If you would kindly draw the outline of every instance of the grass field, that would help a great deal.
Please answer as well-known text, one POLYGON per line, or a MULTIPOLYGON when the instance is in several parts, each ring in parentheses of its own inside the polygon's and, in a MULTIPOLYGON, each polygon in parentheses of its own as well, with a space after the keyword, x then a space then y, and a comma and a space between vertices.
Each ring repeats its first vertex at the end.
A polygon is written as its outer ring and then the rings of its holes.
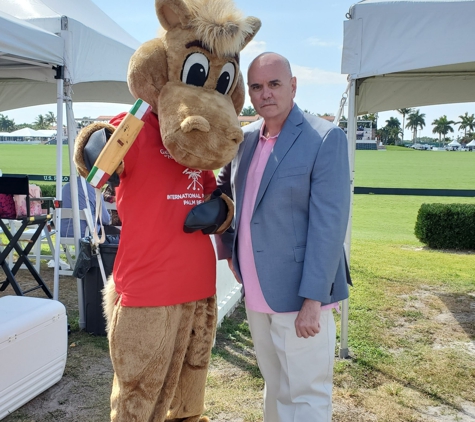
MULTIPOLYGON (((419 242, 413 233, 418 209, 423 202, 461 202, 475 204, 475 198, 418 197, 411 196, 354 195, 351 248, 351 269, 354 285, 351 289, 350 303, 349 336, 350 359, 336 359, 333 422, 456 422, 469 422, 475 419, 475 251, 430 250, 419 242)), ((226 319, 218 331, 209 374, 206 395, 207 415, 215 422, 262 422, 262 381, 256 363, 244 310, 241 305, 234 315, 226 319)), ((107 355, 107 340, 95 338, 79 331, 73 318, 73 332, 64 382, 75 386, 75 394, 66 395, 68 384, 59 384, 42 401, 37 400, 6 418, 5 422, 38 420, 47 421, 107 420, 111 372, 107 355), (44 405, 57 402, 56 407, 45 414, 44 405), (109 365, 103 378, 97 368, 109 365), (81 403, 76 406, 74 395, 81 403)), ((385 151, 356 151, 356 186, 474 189, 473 174, 475 166, 475 153, 418 151, 403 149, 392 149, 385 151)), ((5 172, 20 173, 11 167, 3 167, 3 146, 0 145, 0 167, 5 172)))
MULTIPOLYGON (((381 187, 420 188, 460 189, 475 189, 475 182, 473 178, 473 172, 475 168, 475 153, 463 152, 450 152, 420 151, 399 147, 388 147, 388 151, 356 151, 355 178, 355 186, 381 187)), ((4 173, 25 174, 54 175, 56 166, 56 145, 22 145, 0 144, 0 168, 4 173)), ((63 175, 69 175, 69 166, 67 146, 63 146, 63 175)))
POLYGON ((356 151, 355 176, 355 186, 411 188, 468 189, 475 189, 475 182, 472 176, 475 166, 475 152, 419 151, 401 147, 393 149, 373 151, 356 151))
MULTIPOLYGON (((3 173, 8 174, 51 175, 56 175, 56 145, 52 145, 4 144, 0 144, 0 169, 3 173)), ((63 145, 63 155, 62 159, 63 165, 63 175, 69 175, 69 166, 68 147, 63 145)))

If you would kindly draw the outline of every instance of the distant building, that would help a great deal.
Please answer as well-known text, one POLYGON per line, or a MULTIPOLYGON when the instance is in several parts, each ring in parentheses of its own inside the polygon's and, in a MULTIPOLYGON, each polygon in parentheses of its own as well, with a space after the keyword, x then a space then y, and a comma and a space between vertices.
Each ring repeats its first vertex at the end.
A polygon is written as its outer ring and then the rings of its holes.
POLYGON ((261 116, 256 114, 257 115, 251 116, 241 116, 243 115, 238 116, 238 119, 240 123, 241 127, 245 126, 258 120, 262 117, 261 116))
POLYGON ((332 123, 334 122, 335 118, 335 116, 319 116, 319 117, 332 123))
POLYGON ((102 116, 98 116, 95 120, 94 118, 94 122, 109 122, 114 116, 100 115, 102 116))

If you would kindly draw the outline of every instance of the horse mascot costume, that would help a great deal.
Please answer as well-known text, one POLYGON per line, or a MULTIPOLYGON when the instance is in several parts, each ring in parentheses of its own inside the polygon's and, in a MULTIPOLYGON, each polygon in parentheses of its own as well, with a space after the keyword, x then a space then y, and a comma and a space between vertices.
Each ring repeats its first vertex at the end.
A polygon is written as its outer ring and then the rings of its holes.
MULTIPOLYGON (((216 184, 213 172, 233 159, 243 138, 237 117, 244 103, 244 85, 239 66, 239 53, 253 38, 261 24, 258 18, 243 17, 230 0, 155 0, 155 9, 164 34, 141 45, 130 59, 127 83, 133 96, 150 104, 152 112, 144 116, 145 125, 110 179, 117 179, 117 209, 123 225, 112 277, 104 288, 104 304, 114 377, 111 398, 111 420, 120 422, 209 421, 203 414, 205 384, 216 324, 216 257, 209 234, 222 232, 230 225, 234 210, 232 201, 215 190, 216 184), (218 201, 220 211, 212 221, 200 221, 200 215, 210 216, 206 206, 218 201)), ((75 161, 79 174, 86 178, 98 154, 91 153, 104 145, 127 113, 121 113, 108 123, 95 123, 83 129, 76 140, 75 161)))

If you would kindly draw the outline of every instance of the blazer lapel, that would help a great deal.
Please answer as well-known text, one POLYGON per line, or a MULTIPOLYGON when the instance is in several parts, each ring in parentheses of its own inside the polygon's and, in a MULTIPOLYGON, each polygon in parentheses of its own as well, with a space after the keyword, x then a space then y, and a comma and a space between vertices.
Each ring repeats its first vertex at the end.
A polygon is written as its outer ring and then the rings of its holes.
POLYGON ((302 130, 297 126, 302 123, 303 119, 302 111, 295 104, 286 121, 271 153, 264 171, 263 175, 257 195, 253 212, 256 210, 276 170, 281 162, 300 134, 302 130))
POLYGON ((257 130, 249 134, 243 146, 242 154, 237 162, 237 168, 235 178, 235 192, 236 214, 236 232, 239 222, 242 209, 242 202, 250 164, 258 143, 260 131, 260 126, 257 130))

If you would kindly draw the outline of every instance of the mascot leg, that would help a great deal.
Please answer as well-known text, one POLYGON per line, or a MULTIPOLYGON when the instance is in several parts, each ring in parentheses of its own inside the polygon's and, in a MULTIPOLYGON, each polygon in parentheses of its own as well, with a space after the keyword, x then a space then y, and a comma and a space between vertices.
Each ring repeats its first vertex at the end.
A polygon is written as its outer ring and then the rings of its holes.
MULTIPOLYGON (((199 421, 203 408, 204 388, 210 352, 213 340, 216 315, 216 307, 215 298, 195 302, 161 307, 122 307, 120 302, 115 305, 109 325, 110 352, 115 373, 111 397, 111 421, 116 422, 144 421, 163 422, 167 417, 189 422, 199 421), (169 411, 172 407, 172 401, 177 402, 177 408, 173 415, 169 411), (212 312, 210 312, 209 300, 213 301, 212 312), (176 392, 179 398, 174 400, 176 392), (202 336, 206 334, 206 341, 202 336)), ((207 418, 201 418, 205 422, 207 418)))
POLYGON ((198 301, 194 316, 193 325, 189 344, 174 397, 168 414, 167 421, 180 422, 209 422, 208 417, 199 417, 204 410, 204 403, 205 387, 211 351, 215 337, 217 314, 216 296, 204 300, 198 301))

